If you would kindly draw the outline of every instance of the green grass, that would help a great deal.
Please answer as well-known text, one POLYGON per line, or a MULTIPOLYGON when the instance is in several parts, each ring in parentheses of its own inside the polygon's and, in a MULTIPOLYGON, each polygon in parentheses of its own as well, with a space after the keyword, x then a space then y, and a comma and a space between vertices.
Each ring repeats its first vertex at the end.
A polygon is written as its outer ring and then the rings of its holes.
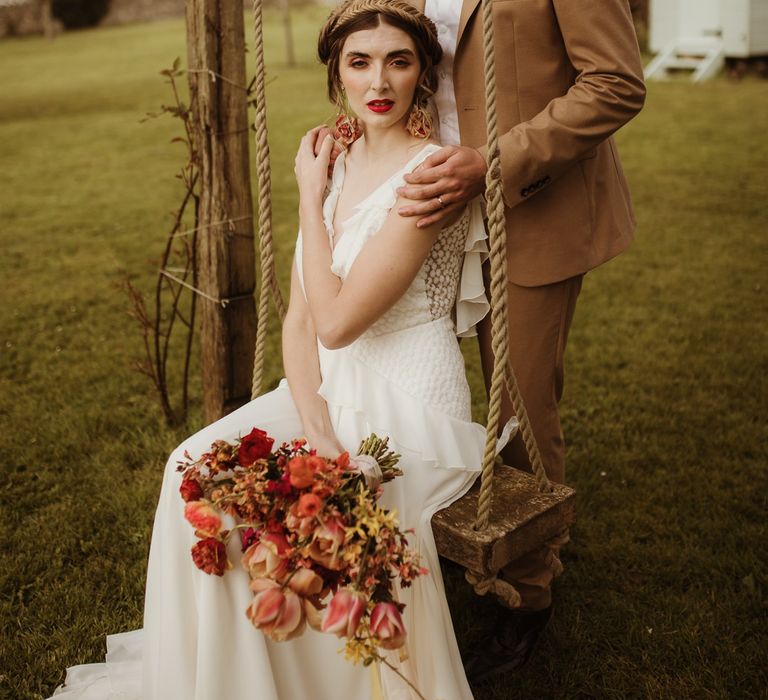
MULTIPOLYGON (((766 282, 766 185, 768 93, 763 82, 716 80, 705 85, 651 84, 646 110, 618 136, 638 215, 638 238, 630 251, 586 278, 568 349, 564 424, 569 443, 568 481, 577 488, 579 519, 563 557, 567 572, 556 582, 557 613, 528 669, 477 691, 478 700, 513 698, 766 698, 768 567, 766 560, 766 282)), ((181 191, 173 176, 182 158, 173 119, 137 121, 171 97, 157 72, 185 54, 183 22, 164 22, 64 34, 51 43, 34 37, 0 42, 0 224, 2 296, 0 307, 0 450, 5 456, 0 474, 0 698, 44 698, 62 679, 65 666, 103 659, 103 635, 140 626, 148 538, 165 455, 184 435, 199 426, 199 409, 185 429, 167 429, 145 379, 130 369, 142 346, 118 283, 124 270, 143 291, 152 289, 156 262, 181 191)), ((331 114, 324 100, 322 70, 312 61, 313 37, 324 11, 310 9, 295 17, 300 68, 284 67, 277 17, 268 18, 269 100, 275 191, 275 231, 284 290, 296 223, 292 160, 300 133, 331 114)), ((449 591, 462 646, 471 645, 495 614, 492 602, 471 596, 458 571, 447 565, 449 591)), ((474 352, 467 346, 473 389, 482 394, 474 352)), ((275 361, 267 368, 270 385, 282 375, 275 361)), ((273 326, 270 343, 276 353, 278 330, 273 326)))

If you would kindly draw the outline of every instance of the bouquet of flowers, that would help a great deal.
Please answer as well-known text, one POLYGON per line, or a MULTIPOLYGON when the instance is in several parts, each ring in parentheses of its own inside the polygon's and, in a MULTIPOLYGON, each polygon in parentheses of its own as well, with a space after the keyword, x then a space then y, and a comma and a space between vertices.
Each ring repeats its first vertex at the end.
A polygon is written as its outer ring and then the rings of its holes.
POLYGON ((300 439, 273 448, 274 440, 257 427, 234 444, 219 440, 195 462, 188 454, 178 468, 183 474, 180 492, 185 504, 184 513, 199 540, 192 548, 193 562, 204 572, 220 576, 233 567, 227 556, 227 541, 239 529, 243 566, 249 573, 254 596, 245 613, 253 625, 273 640, 284 641, 303 633, 306 625, 346 639, 346 658, 367 664, 383 658, 379 650, 402 648, 406 634, 401 614, 404 607, 393 598, 394 582, 405 588, 426 571, 419 563, 418 555, 407 546, 406 533, 399 529, 395 514, 377 505, 382 483, 402 474, 396 465, 399 457, 388 450, 388 441, 373 435, 362 442, 355 459, 344 453, 334 460, 321 458, 300 439), (232 515, 237 523, 232 529, 225 529, 222 514, 232 515))

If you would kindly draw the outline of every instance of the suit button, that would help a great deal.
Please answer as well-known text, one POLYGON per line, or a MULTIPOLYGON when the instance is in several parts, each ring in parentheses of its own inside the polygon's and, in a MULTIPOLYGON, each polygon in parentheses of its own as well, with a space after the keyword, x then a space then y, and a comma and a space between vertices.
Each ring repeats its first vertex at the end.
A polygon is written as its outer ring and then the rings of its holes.
POLYGON ((543 184, 545 185, 551 182, 551 177, 547 175, 543 180, 543 184))
POLYGON ((525 198, 526 197, 530 194, 530 189, 531 188, 527 187, 523 189, 522 189, 520 193, 521 197, 525 198))

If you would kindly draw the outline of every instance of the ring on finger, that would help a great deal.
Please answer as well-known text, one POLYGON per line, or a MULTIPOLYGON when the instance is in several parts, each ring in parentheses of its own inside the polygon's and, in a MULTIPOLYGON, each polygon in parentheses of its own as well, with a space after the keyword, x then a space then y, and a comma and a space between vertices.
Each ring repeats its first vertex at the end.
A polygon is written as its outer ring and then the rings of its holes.
POLYGON ((446 203, 443 200, 441 196, 436 196, 435 198, 438 202, 440 205, 441 209, 446 207, 446 203))

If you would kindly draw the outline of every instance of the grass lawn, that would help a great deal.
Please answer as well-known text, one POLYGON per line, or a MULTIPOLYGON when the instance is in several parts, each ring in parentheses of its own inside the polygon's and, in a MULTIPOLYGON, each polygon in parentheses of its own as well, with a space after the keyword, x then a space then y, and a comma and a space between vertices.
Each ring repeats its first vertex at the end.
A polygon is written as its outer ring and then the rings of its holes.
MULTIPOLYGON (((579 521, 563 556, 566 572, 556 583, 556 613, 529 668, 476 691, 477 700, 560 698, 768 698, 766 515, 768 480, 766 322, 768 95, 765 82, 716 80, 699 87, 680 82, 651 85, 646 110, 618 136, 638 215, 637 239, 631 251, 586 278, 569 345, 564 420, 569 446, 569 482, 578 489, 579 521)), ((64 34, 52 42, 32 37, 0 42, 0 263, 0 453, 6 455, 0 473, 0 699, 29 700, 47 696, 62 679, 65 666, 103 659, 105 634, 141 626, 145 564, 164 457, 183 436, 201 425, 198 407, 185 428, 167 429, 147 381, 130 367, 142 342, 118 283, 125 271, 142 291, 151 291, 166 231, 181 193, 174 174, 182 158, 174 119, 138 120, 171 97, 157 72, 185 54, 183 22, 177 20, 64 34)), ((277 246, 284 287, 297 224, 292 158, 301 133, 332 114, 324 99, 324 76, 313 60, 313 40, 324 11, 310 8, 295 17, 300 68, 284 67, 278 17, 268 17, 269 100, 277 246)), ((458 571, 445 567, 460 643, 469 647, 495 615, 492 602, 473 596, 458 571)), ((272 386, 280 376, 277 327, 271 329, 268 380, 272 386)), ((474 350, 466 348, 474 394, 482 395, 474 350)))

